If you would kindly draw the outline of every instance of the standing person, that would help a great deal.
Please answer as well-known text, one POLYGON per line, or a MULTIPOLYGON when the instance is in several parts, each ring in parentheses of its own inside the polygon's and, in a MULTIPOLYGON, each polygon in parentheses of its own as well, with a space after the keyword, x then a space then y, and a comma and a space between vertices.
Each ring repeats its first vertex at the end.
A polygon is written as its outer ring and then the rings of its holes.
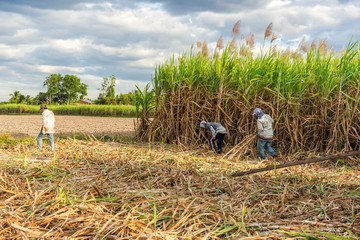
POLYGON ((46 105, 42 104, 40 108, 40 109, 42 112, 42 127, 40 132, 37 138, 37 144, 39 149, 41 150, 42 148, 42 140, 44 136, 48 136, 50 143, 51 152, 52 151, 54 151, 54 138, 53 134, 55 133, 55 117, 53 112, 49 110, 48 110, 46 105))
POLYGON ((207 129, 210 130, 211 134, 211 136, 209 139, 210 146, 213 151, 218 153, 219 154, 223 153, 222 152, 222 150, 223 140, 226 133, 227 133, 225 127, 220 124, 215 122, 211 122, 201 121, 199 126, 207 129), (216 152, 215 146, 215 142, 217 139, 217 150, 216 152))
POLYGON ((271 148, 271 143, 273 139, 273 129, 272 125, 274 121, 269 115, 264 113, 264 111, 260 108, 256 108, 254 111, 253 115, 257 116, 257 120, 258 136, 259 137, 258 144, 258 148, 259 154, 261 159, 265 159, 265 150, 269 155, 273 157, 277 157, 278 153, 271 148))

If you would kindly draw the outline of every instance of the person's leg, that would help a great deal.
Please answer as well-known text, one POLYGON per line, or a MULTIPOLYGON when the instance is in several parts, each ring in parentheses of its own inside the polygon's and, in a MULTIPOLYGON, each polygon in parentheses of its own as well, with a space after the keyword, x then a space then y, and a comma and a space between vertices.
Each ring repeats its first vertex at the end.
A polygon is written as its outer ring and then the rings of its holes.
POLYGON ((216 135, 217 142, 217 146, 218 152, 220 155, 222 152, 223 141, 225 134, 219 133, 216 135))
POLYGON ((264 147, 267 152, 270 156, 274 156, 276 154, 276 150, 275 152, 271 147, 271 142, 266 142, 264 147))
POLYGON ((209 139, 210 146, 211 150, 214 150, 212 151, 216 152, 215 147, 215 143, 213 138, 212 140, 212 135, 209 139))
POLYGON ((258 151, 261 159, 265 159, 265 155, 264 148, 266 142, 262 141, 264 140, 259 139, 258 142, 258 151))
POLYGON ((41 130, 37 138, 37 143, 38 149, 40 149, 41 151, 42 147, 42 138, 45 136, 41 133, 43 132, 41 130))
POLYGON ((50 142, 50 145, 51 151, 54 151, 54 137, 52 133, 48 133, 50 134, 47 134, 50 142))

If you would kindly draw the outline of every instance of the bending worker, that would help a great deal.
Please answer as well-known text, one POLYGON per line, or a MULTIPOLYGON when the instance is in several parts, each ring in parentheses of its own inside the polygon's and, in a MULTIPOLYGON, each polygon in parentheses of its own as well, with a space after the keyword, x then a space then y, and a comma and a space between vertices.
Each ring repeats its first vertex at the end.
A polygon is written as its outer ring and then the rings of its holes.
POLYGON ((215 122, 211 122, 201 121, 199 126, 207 129, 211 132, 211 136, 209 139, 210 146, 212 150, 216 153, 220 154, 222 153, 222 149, 223 141, 225 134, 227 133, 225 127, 220 124, 215 122), (217 151, 215 148, 215 142, 217 139, 217 151))
POLYGON ((279 155, 270 146, 273 139, 273 129, 272 125, 274 121, 268 114, 265 114, 263 110, 257 107, 254 111, 253 115, 257 116, 257 120, 258 136, 259 137, 258 144, 258 148, 259 154, 261 159, 265 159, 265 150, 269 155, 273 157, 277 157, 279 155))
POLYGON ((37 138, 37 144, 39 149, 41 150, 42 148, 42 140, 44 136, 48 136, 50 143, 51 152, 52 151, 54 151, 54 138, 53 134, 55 133, 55 117, 53 112, 49 110, 48 110, 46 105, 42 104, 40 108, 40 109, 42 112, 42 127, 39 134, 37 138))

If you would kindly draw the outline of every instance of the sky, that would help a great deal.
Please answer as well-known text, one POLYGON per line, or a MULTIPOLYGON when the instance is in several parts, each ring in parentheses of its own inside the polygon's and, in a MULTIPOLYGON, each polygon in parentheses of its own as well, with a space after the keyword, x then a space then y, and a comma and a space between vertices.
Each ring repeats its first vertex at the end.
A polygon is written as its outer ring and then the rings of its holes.
POLYGON ((300 41, 305 37, 308 46, 314 41, 326 40, 329 46, 333 46, 335 51, 339 51, 352 40, 356 41, 360 39, 360 1, 356 0, 189 0, 111 0, 107 1, 95 0, 0 0, 0 101, 9 101, 11 92, 18 91, 22 94, 34 97, 40 92, 46 91, 42 84, 50 74, 75 75, 88 85, 88 98, 97 99, 103 78, 113 75, 117 78, 116 94, 132 92, 137 84, 142 90, 155 74, 155 67, 163 63, 173 55, 180 55, 189 51, 192 45, 196 46, 197 41, 206 42, 210 53, 214 49, 219 38, 222 37, 225 45, 231 41, 233 25, 240 20, 240 36, 253 33, 258 46, 264 44, 264 34, 268 25, 272 22, 272 30, 278 38, 273 42, 280 48, 298 48, 300 41))

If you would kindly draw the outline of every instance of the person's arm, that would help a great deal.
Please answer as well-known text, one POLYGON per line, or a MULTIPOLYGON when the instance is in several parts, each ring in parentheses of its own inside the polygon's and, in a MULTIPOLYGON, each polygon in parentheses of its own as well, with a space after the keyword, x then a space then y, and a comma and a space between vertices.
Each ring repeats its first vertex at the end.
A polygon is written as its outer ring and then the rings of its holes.
POLYGON ((42 126, 44 126, 45 125, 46 117, 43 111, 42 116, 42 126))
POLYGON ((45 119, 45 117, 43 113, 42 114, 42 122, 41 131, 40 129, 41 134, 43 134, 45 119))
POLYGON ((49 118, 49 112, 45 112, 44 110, 43 115, 43 128, 47 134, 48 129, 48 125, 50 124, 48 124, 49 118))
POLYGON ((269 119, 272 125, 274 122, 274 121, 269 115, 269 119))
POLYGON ((260 133, 264 131, 264 129, 262 124, 258 119, 257 121, 258 133, 260 133))
POLYGON ((216 132, 214 128, 211 126, 210 125, 208 129, 211 131, 212 137, 214 140, 215 138, 216 132))

